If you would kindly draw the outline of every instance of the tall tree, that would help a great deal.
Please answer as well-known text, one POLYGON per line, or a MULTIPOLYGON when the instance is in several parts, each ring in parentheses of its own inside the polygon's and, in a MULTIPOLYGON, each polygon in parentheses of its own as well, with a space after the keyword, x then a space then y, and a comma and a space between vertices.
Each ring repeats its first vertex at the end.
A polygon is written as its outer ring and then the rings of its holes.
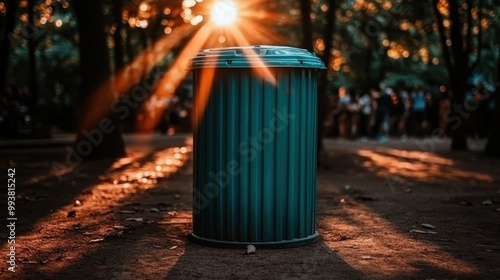
POLYGON ((124 29, 123 18, 122 20, 123 4, 123 0, 113 0, 113 13, 115 29, 113 34, 114 44, 114 69, 116 74, 121 70, 124 65, 124 45, 122 33, 124 29))
POLYGON ((323 144, 324 130, 324 120, 326 119, 327 111, 327 98, 326 93, 328 89, 329 85, 328 78, 328 74, 330 67, 331 53, 332 53, 335 24, 336 16, 335 18, 336 8, 336 0, 328 0, 328 9, 326 12, 326 25, 323 31, 323 38, 325 47, 323 52, 321 58, 327 69, 321 72, 319 76, 318 95, 318 150, 322 151, 324 148, 323 144))
POLYGON ((16 16, 19 4, 17 0, 5 0, 4 3, 6 11, 5 17, 2 21, 3 27, 0 31, 1 32, 0 43, 0 93, 4 94, 3 93, 6 80, 8 66, 9 56, 9 52, 11 47, 11 43, 12 34, 15 24, 16 20, 16 16))
MULTIPOLYGON (((326 92, 328 88, 328 70, 327 70, 320 73, 318 83, 318 93, 317 97, 318 101, 318 114, 317 141, 318 155, 317 159, 319 164, 327 164, 322 162, 323 158, 322 154, 324 151, 323 139, 324 135, 324 121, 326 117, 327 110, 326 105, 326 92)), ((336 0, 328 0, 328 9, 326 12, 326 17, 327 21, 322 33, 323 41, 324 39, 325 48, 321 56, 321 58, 327 69, 329 69, 329 62, 331 58, 331 52, 333 45, 333 37, 335 26, 336 0)), ((310 51, 314 51, 314 43, 311 18, 311 1, 305 0, 300 0, 302 29, 302 47, 310 51)))
POLYGON ((125 146, 116 116, 111 113, 111 105, 115 99, 112 90, 112 86, 109 80, 111 75, 110 60, 107 44, 107 37, 104 26, 102 1, 97 0, 74 0, 76 16, 78 24, 81 74, 82 78, 81 91, 81 104, 83 104, 83 111, 80 115, 81 120, 77 134, 75 150, 81 158, 97 159, 104 158, 116 158, 125 155, 125 146), (101 116, 96 116, 94 112, 107 112, 101 116))
MULTIPOLYGON (((474 22, 472 16, 473 4, 473 0, 466 0, 466 10, 460 1, 447 1, 445 2, 448 7, 448 19, 451 25, 448 37, 444 23, 443 15, 440 10, 441 4, 439 0, 433 0, 433 8, 439 32, 443 58, 449 74, 451 88, 453 92, 453 109, 451 118, 460 120, 453 124, 452 142, 451 146, 452 150, 467 150, 467 132, 464 117, 467 115, 462 112, 467 86, 467 81, 471 74, 474 68, 479 62, 481 46, 481 18, 476 20, 478 29, 478 38, 476 59, 473 63, 470 59, 473 49, 472 35, 474 22), (465 35, 463 34, 465 29, 465 35)), ((482 0, 479 0, 479 16, 482 5, 482 0)))
POLYGON ((495 101, 495 107, 493 115, 491 131, 485 148, 485 154, 489 156, 500 157, 500 45, 498 48, 497 73, 497 78, 496 87, 494 95, 495 101))
POLYGON ((312 27, 311 16, 311 1, 309 0, 300 0, 301 15, 302 33, 302 47, 312 52, 314 48, 313 47, 312 27))
POLYGON ((36 52, 35 31, 34 15, 35 9, 35 0, 28 0, 28 29, 33 29, 29 31, 28 43, 29 65, 29 70, 30 92, 30 107, 32 116, 35 118, 35 121, 38 121, 38 91, 39 93, 38 83, 37 68, 35 50, 36 52))

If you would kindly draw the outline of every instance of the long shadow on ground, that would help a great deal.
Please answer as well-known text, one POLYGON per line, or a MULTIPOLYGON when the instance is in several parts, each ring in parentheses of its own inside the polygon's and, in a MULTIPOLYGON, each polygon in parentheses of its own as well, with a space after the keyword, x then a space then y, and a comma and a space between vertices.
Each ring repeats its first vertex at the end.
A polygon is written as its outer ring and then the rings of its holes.
MULTIPOLYGON (((189 164, 182 168, 171 178, 161 181, 157 185, 125 198, 107 212, 85 223, 64 231, 63 242, 43 250, 35 264, 25 264, 20 276, 25 279, 73 279, 80 278, 103 279, 363 279, 493 279, 500 275, 495 256, 500 248, 497 238, 499 231, 498 214, 480 203, 488 197, 495 201, 500 201, 492 185, 499 181, 496 174, 492 182, 478 187, 479 182, 462 184, 460 189, 448 187, 458 183, 450 179, 453 167, 443 167, 448 177, 434 180, 412 177, 410 173, 395 173, 398 179, 387 181, 391 174, 386 166, 375 162, 377 157, 419 167, 423 173, 436 164, 415 157, 410 160, 394 151, 367 149, 375 152, 374 157, 349 151, 340 152, 332 156, 333 171, 320 171, 318 178, 318 229, 322 240, 316 243, 291 249, 257 249, 256 254, 246 255, 244 250, 205 247, 188 241, 187 236, 190 231, 191 174, 187 171, 189 164), (421 228, 423 223, 434 225, 435 229, 421 228), (159 212, 147 211, 157 207, 159 212), (120 214, 125 211, 133 212, 133 214, 120 214), (128 217, 141 220, 127 220, 128 217)), ((56 205, 62 206, 74 199, 74 195, 62 203, 56 205)), ((456 165, 464 169, 469 166, 460 161, 456 165)), ((151 154, 140 166, 155 158, 151 154)), ((472 168, 468 171, 480 172, 482 168, 472 168)), ((473 165, 488 164, 480 160, 473 165)), ((38 220, 49 214, 39 214, 38 220)))

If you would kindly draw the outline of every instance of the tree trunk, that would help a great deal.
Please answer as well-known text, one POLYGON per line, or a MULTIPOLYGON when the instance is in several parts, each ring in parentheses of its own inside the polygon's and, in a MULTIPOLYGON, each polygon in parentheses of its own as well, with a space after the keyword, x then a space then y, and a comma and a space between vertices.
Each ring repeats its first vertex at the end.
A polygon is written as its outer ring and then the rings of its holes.
POLYGON ((500 157, 500 46, 498 49, 498 54, 499 56, 497 62, 497 83, 494 95, 495 101, 495 106, 494 113, 492 121, 492 125, 487 143, 485 149, 485 154, 489 156, 500 157))
POLYGON ((324 148, 323 144, 324 130, 324 122, 326 118, 327 114, 327 104, 328 104, 326 92, 328 91, 328 73, 331 57, 331 52, 333 45, 333 38, 335 26, 336 0, 328 0, 329 7, 326 15, 327 21, 323 35, 325 48, 321 57, 321 58, 327 69, 320 72, 319 78, 318 93, 318 151, 322 151, 324 148))
POLYGON ((497 86, 495 93, 495 109, 493 119, 493 124, 491 128, 490 134, 485 149, 485 154, 489 156, 500 157, 500 86, 497 86))
POLYGON ((18 8, 18 1, 14 0, 8 0, 4 2, 6 13, 5 17, 3 21, 4 24, 3 29, 0 29, 1 34, 0 43, 0 95, 4 95, 5 86, 6 82, 8 65, 10 48, 14 41, 12 41, 12 32, 14 28, 16 19, 16 15, 18 8))
POLYGON ((111 113, 111 104, 115 100, 109 80, 111 73, 109 55, 104 27, 102 2, 98 0, 75 0, 74 2, 79 34, 80 62, 82 79, 81 90, 81 103, 83 107, 80 117, 80 124, 75 145, 75 156, 85 159, 116 158, 125 155, 125 146, 116 116, 111 113), (96 112, 106 112, 102 115, 91 115, 96 112))
POLYGON ((113 0, 113 13, 115 24, 115 31, 113 35, 114 43, 114 72, 117 73, 123 68, 124 64, 124 47, 122 35, 123 27, 122 13, 123 7, 123 0, 113 0))
MULTIPOLYGON (((35 50, 36 52, 36 44, 34 36, 29 36, 28 41, 29 67, 30 94, 30 106, 31 114, 34 119, 35 123, 38 122, 38 86, 38 81, 36 57, 35 50)), ((35 0, 28 0, 28 20, 29 24, 28 28, 34 28, 34 12, 35 0)), ((35 30, 29 30, 32 35, 35 33, 35 30)))
POLYGON ((363 90, 363 92, 369 92, 370 88, 373 87, 372 80, 372 65, 374 56, 373 55, 374 50, 373 49, 373 44, 371 38, 369 43, 367 47, 366 48, 366 54, 365 67, 364 72, 365 70, 364 80, 362 79, 361 87, 363 90))
POLYGON ((132 33, 132 29, 128 24, 126 25, 125 26, 126 33, 125 38, 125 50, 127 57, 127 61, 130 62, 134 60, 135 59, 135 55, 133 49, 131 39, 132 33))
POLYGON ((302 47, 312 52, 313 50, 312 24, 311 21, 310 17, 311 11, 311 2, 308 0, 300 0, 301 15, 302 31, 302 47))
MULTIPOLYGON (((317 133, 317 158, 318 164, 329 166, 323 159, 324 146, 323 142, 324 132, 324 123, 327 113, 327 102, 326 93, 328 86, 328 70, 321 71, 319 75, 317 101, 318 99, 318 110, 317 133)), ((331 51, 333 44, 333 38, 335 18, 335 13, 336 9, 335 4, 335 0, 328 0, 329 8, 327 12, 327 21, 328 21, 323 34, 325 47, 323 54, 321 58, 327 68, 329 68, 329 63, 331 56, 331 51)), ((310 51, 314 51, 314 40, 312 34, 312 25, 310 16, 311 12, 311 2, 307 0, 300 0, 302 28, 302 47, 310 51)))
POLYGON ((465 120, 466 113, 461 115, 457 108, 464 108, 465 93, 467 85, 468 58, 465 54, 462 30, 462 25, 460 21, 459 6, 456 1, 449 1, 449 8, 451 27, 450 38, 452 42, 452 46, 454 66, 454 70, 451 76, 451 84, 453 91, 453 115, 458 116, 461 120, 456 129, 453 130, 451 148, 453 150, 468 150, 467 141, 467 134, 465 120))
POLYGON ((452 65, 450 52, 446 42, 447 40, 445 32, 445 28, 443 24, 443 19, 440 12, 439 13, 438 4, 439 0, 433 0, 433 5, 432 5, 436 19, 438 27, 440 42, 442 52, 442 56, 444 60, 450 77, 453 75, 453 65, 452 65))

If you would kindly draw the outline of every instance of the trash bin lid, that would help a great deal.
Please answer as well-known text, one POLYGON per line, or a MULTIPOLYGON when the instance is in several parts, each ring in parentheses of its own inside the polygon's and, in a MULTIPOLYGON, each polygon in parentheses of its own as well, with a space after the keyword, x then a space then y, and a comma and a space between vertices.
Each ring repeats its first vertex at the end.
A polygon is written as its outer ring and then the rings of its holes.
POLYGON ((253 68, 260 67, 309 68, 326 69, 324 64, 315 54, 310 52, 305 49, 283 46, 265 46, 257 45, 253 46, 235 47, 206 49, 198 53, 195 57, 191 59, 188 67, 189 69, 210 68, 253 68))

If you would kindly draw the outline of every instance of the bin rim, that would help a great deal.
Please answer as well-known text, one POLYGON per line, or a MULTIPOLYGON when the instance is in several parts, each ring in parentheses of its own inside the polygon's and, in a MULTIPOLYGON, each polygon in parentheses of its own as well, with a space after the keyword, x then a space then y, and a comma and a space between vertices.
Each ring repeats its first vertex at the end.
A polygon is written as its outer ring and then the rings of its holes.
POLYGON ((189 60, 188 69, 215 68, 302 68, 327 69, 321 59, 317 57, 314 53, 305 49, 287 46, 257 45, 245 46, 218 48, 211 48, 200 51, 197 55, 189 60))

